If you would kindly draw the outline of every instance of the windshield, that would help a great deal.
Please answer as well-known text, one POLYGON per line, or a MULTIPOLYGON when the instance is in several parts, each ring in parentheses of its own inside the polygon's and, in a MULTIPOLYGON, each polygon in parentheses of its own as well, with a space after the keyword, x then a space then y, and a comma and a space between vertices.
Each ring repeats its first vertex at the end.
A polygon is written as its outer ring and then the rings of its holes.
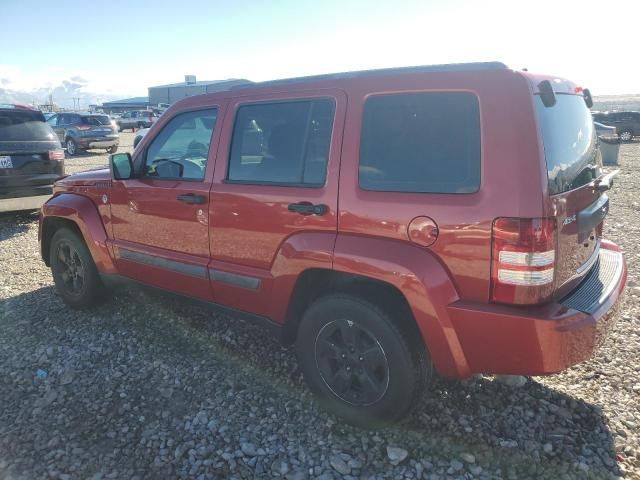
POLYGON ((82 122, 86 124, 96 126, 107 125, 111 125, 111 120, 109 116, 105 115, 93 115, 89 116, 82 116, 82 122))
POLYGON ((44 117, 42 113, 38 111, 18 110, 0 110, 0 141, 51 141, 56 138, 54 133, 49 125, 44 121, 44 117))
POLYGON ((566 192, 582 186, 592 181, 596 174, 596 168, 602 167, 593 120, 582 96, 556 94, 556 104, 551 107, 544 107, 540 96, 536 96, 536 108, 542 133, 548 176, 549 191, 550 195, 566 192))

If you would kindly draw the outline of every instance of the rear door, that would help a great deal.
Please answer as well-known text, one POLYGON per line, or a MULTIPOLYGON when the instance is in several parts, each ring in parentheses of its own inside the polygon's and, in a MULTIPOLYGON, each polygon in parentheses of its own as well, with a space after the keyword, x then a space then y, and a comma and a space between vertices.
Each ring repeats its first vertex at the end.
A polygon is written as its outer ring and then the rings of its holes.
POLYGON ((64 141, 64 128, 67 121, 68 114, 59 113, 50 118, 47 123, 51 126, 57 136, 59 141, 62 142, 64 141))
POLYGON ((209 268, 216 300, 237 309, 278 318, 270 309, 278 307, 271 296, 272 279, 287 272, 274 270, 274 263, 279 255, 287 256, 287 265, 296 264, 296 241, 318 242, 307 246, 313 250, 318 263, 324 262, 330 268, 337 227, 337 190, 341 142, 347 98, 343 91, 324 90, 290 94, 255 95, 238 98, 230 103, 212 188, 210 217, 212 261, 209 268))
POLYGON ((575 286, 586 274, 597 260, 603 221, 609 209, 609 200, 607 195, 594 187, 594 180, 602 175, 602 164, 595 129, 591 115, 581 95, 556 94, 556 105, 545 108, 539 96, 535 98, 537 113, 540 125, 546 161, 549 194, 551 201, 549 214, 557 217, 558 239, 558 247, 556 253, 556 279, 557 295, 562 296, 575 286))

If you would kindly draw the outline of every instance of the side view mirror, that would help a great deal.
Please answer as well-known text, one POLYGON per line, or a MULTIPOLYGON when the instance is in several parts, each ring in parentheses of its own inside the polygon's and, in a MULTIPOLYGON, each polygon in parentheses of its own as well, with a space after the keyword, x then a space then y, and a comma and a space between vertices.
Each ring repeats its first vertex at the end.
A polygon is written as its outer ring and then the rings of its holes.
POLYGON ((589 89, 585 88, 584 90, 583 88, 583 94, 586 105, 589 109, 593 107, 593 98, 591 93, 589 89))
POLYGON ((543 105, 546 107, 551 107, 555 105, 556 101, 555 93, 552 86, 551 82, 548 80, 542 80, 538 85, 538 87, 543 105))
POLYGON ((132 178, 134 172, 132 159, 130 153, 117 153, 110 155, 110 167, 112 178, 115 180, 124 180, 132 178))

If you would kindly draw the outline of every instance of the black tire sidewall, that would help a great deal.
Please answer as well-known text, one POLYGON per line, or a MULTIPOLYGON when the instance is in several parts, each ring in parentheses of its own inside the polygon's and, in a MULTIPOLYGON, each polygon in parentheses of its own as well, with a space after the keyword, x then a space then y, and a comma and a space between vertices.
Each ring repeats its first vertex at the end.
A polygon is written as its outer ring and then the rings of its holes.
POLYGON ((418 377, 421 371, 414 363, 415 356, 398 328, 386 314, 373 305, 354 297, 339 295, 332 295, 316 301, 305 313, 300 326, 296 346, 297 357, 309 387, 316 394, 327 409, 344 418, 350 423, 367 428, 385 426, 405 416, 411 408, 416 396, 414 391, 422 383, 418 377), (351 405, 333 393, 323 380, 316 366, 315 351, 315 340, 322 327, 331 321, 339 319, 349 319, 369 331, 381 345, 387 358, 389 373, 389 385, 382 398, 372 405, 360 406, 351 405))
POLYGON ((95 304, 100 298, 102 291, 102 284, 93 259, 85 243, 76 233, 69 229, 65 228, 60 228, 53 236, 51 242, 49 256, 52 273, 57 290, 65 303, 75 308, 86 308, 95 304), (72 294, 64 288, 61 273, 60 261, 57 257, 57 252, 59 245, 64 241, 71 245, 77 252, 83 265, 84 273, 84 282, 82 292, 77 295, 72 294))
POLYGON ((67 148, 67 153, 71 156, 73 156, 77 154, 78 153, 78 149, 77 144, 73 138, 69 137, 67 139, 65 143, 67 148), (74 147, 73 152, 69 151, 69 148, 68 148, 70 141, 74 147))

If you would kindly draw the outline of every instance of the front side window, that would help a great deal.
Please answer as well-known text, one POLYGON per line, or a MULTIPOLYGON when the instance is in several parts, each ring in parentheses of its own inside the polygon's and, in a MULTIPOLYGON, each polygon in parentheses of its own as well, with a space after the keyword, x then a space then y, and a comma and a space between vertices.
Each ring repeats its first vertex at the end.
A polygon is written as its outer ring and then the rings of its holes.
POLYGON ((480 187, 481 145, 479 104, 476 96, 466 92, 429 92, 382 95, 370 97, 365 103, 360 147, 359 182, 361 189, 377 191, 429 193, 475 193, 480 187))
POLYGON ((171 179, 203 180, 205 173, 210 145, 217 118, 217 109, 209 109, 180 114, 171 119, 154 139, 147 149, 144 170, 144 175, 148 177, 171 179))
POLYGON ((229 163, 228 180, 249 183, 268 183, 308 186, 324 185, 329 154, 335 107, 334 101, 329 99, 317 99, 241 106, 238 110, 234 128, 229 163))

